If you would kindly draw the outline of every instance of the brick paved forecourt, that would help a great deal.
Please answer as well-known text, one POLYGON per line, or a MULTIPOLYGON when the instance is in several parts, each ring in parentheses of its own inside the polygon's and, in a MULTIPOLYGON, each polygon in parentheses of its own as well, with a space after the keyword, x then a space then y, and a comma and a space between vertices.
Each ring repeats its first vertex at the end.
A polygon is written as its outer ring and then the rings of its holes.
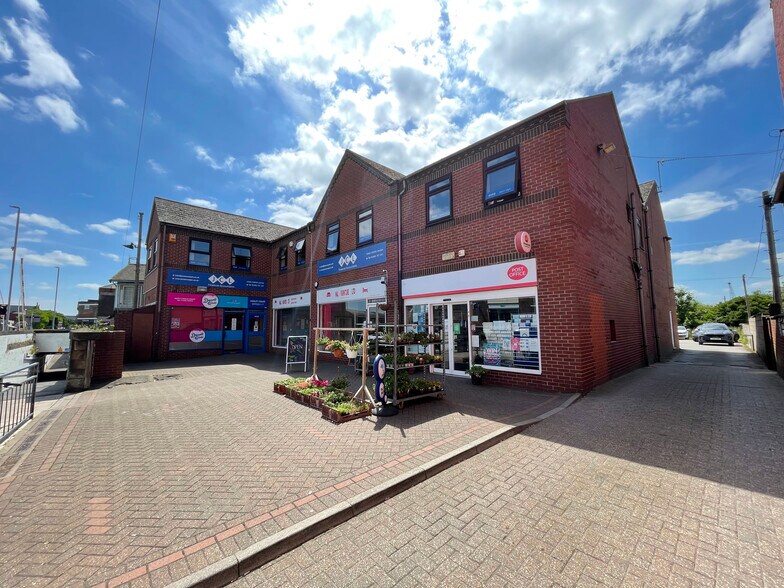
POLYGON ((635 372, 606 385, 556 415, 331 530, 234 583, 238 588, 261 586, 750 586, 767 587, 784 586, 784 382, 774 373, 763 368, 755 356, 740 349, 683 343, 685 350, 673 361, 635 372))
POLYGON ((226 356, 219 358, 143 366, 125 374, 123 379, 103 388, 41 401, 36 418, 0 448, 0 586, 165 586, 254 545, 286 529, 495 432, 508 430, 507 425, 545 414, 569 400, 570 396, 473 386, 464 379, 448 379, 446 400, 412 403, 398 416, 377 421, 376 417, 335 425, 320 418, 319 412, 272 393, 272 382, 281 378, 280 361, 269 357, 226 356))

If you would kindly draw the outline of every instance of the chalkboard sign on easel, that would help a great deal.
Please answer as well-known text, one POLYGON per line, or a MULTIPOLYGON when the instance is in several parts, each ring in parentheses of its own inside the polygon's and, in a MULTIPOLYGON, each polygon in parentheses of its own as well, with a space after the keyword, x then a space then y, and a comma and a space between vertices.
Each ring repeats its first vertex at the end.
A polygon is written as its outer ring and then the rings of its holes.
POLYGON ((303 371, 307 371, 307 347, 308 335, 299 335, 297 336, 287 336, 286 357, 286 363, 285 372, 288 373, 288 366, 301 363, 304 364, 303 371))

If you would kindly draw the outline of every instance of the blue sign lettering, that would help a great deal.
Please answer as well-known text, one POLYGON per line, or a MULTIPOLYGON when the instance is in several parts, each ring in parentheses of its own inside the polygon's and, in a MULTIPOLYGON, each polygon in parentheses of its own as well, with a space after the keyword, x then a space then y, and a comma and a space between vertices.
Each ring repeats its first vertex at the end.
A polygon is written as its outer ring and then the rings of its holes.
POLYGON ((248 309, 259 310, 266 310, 268 307, 268 300, 265 298, 248 297, 248 309))
POLYGON ((220 295, 218 298, 219 302, 218 307, 221 308, 233 308, 242 309, 247 308, 248 304, 248 298, 243 296, 234 296, 220 295))
POLYGON ((386 261, 386 242, 382 242, 337 255, 318 262, 317 270, 318 276, 324 276, 336 274, 360 268, 372 266, 386 261))
POLYGON ((214 288, 241 290, 263 291, 267 291, 267 282, 266 278, 236 274, 212 273, 191 271, 187 270, 169 269, 167 273, 167 283, 171 284, 191 286, 203 286, 214 288))

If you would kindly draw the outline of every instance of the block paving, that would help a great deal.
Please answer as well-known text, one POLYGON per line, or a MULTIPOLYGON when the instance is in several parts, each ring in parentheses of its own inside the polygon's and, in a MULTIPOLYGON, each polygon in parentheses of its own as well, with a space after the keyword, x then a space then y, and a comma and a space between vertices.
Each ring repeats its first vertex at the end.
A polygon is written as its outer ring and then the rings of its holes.
POLYGON ((755 356, 738 348, 704 346, 682 341, 683 352, 673 361, 634 372, 607 384, 556 415, 327 532, 234 583, 240 588, 260 586, 611 586, 784 587, 784 384, 777 374, 764 369, 755 356))
MULTIPOLYGON (((0 586, 163 586, 327 508, 508 424, 542 414, 564 402, 564 395, 472 386, 464 379, 448 379, 446 400, 412 403, 399 416, 380 420, 374 417, 337 425, 321 419, 318 412, 272 392, 272 383, 280 378, 282 361, 267 357, 227 356, 205 360, 141 366, 125 373, 124 378, 98 389, 64 396, 45 403, 36 418, 0 448, 0 586)), ((319 375, 329 378, 334 366, 324 366, 319 375)))

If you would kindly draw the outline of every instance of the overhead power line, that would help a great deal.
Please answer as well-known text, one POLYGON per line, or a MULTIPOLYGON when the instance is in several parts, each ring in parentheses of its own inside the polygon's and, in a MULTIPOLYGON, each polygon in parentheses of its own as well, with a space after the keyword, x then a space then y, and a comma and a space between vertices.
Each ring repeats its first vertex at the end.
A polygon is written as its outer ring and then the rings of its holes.
POLYGON ((778 149, 775 150, 722 154, 695 155, 687 156, 668 156, 632 155, 631 158, 654 159, 663 162, 696 159, 710 159, 717 158, 738 157, 760 155, 767 155, 772 153, 776 153, 778 149))

